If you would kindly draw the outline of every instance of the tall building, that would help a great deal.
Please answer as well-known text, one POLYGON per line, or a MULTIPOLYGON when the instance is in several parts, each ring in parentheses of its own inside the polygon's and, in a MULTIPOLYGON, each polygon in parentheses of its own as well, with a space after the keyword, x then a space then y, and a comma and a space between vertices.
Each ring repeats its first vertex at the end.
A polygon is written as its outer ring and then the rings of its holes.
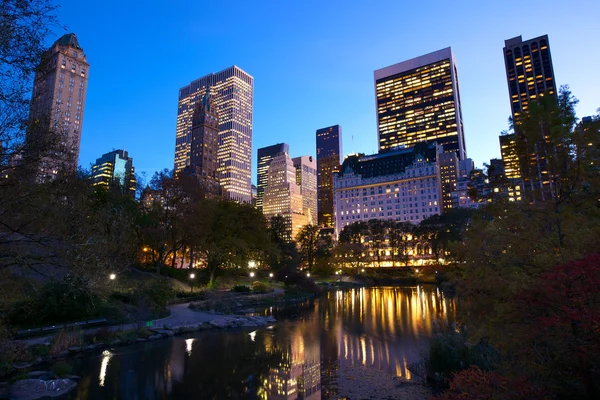
POLYGON ((443 146, 445 152, 456 152, 460 160, 467 158, 466 154, 457 68, 451 48, 447 48, 374 71, 377 117, 379 152, 393 151, 402 148, 409 148, 422 141, 435 141, 443 146))
POLYGON ((258 149, 257 154, 257 181, 256 206, 259 211, 263 211, 263 199, 264 193, 268 180, 268 172, 271 160, 279 153, 285 153, 289 154, 289 146, 285 143, 280 143, 274 145, 258 149))
POLYGON ((192 124, 193 116, 196 105, 203 99, 207 91, 211 91, 213 100, 219 119, 219 140, 217 158, 218 163, 217 170, 218 180, 226 197, 231 200, 251 203, 252 124, 253 108, 253 77, 235 65, 220 72, 212 73, 193 81, 188 85, 179 90, 179 96, 174 170, 178 172, 191 164, 192 124))
POLYGON ((52 155, 44 158, 39 167, 39 179, 55 178, 57 174, 62 169, 73 172, 77 170, 88 78, 89 66, 84 51, 74 33, 64 35, 56 41, 44 55, 40 67, 35 75, 30 114, 30 122, 27 134, 27 140, 31 143, 36 142, 43 143, 47 140, 53 144, 60 146, 52 155))
POLYGON ((441 214, 443 209, 438 156, 443 150, 441 145, 429 143, 419 143, 415 147, 366 156, 362 154, 347 156, 342 165, 341 171, 334 176, 334 198, 335 232, 337 238, 344 227, 358 221, 367 221, 372 219, 402 221, 417 224, 428 217, 441 214))
POLYGON ((333 177, 335 173, 339 172, 342 154, 342 130, 339 124, 325 128, 319 129, 316 132, 317 168, 318 206, 318 222, 320 226, 333 227, 334 218, 333 213, 333 177))
POLYGON ((308 224, 318 224, 318 213, 317 209, 318 205, 317 190, 317 177, 316 162, 312 156, 302 156, 291 159, 296 169, 296 183, 300 185, 303 203, 303 208, 308 217, 308 224))
POLYGON ((438 155, 438 163, 440 171, 440 180, 443 202, 443 211, 450 211, 453 207, 452 193, 457 189, 457 181, 459 169, 459 161, 455 152, 450 152, 448 153, 443 153, 438 155))
POLYGON ((309 223, 309 216, 307 211, 303 207, 303 202, 301 190, 301 186, 297 183, 297 172, 293 162, 287 153, 280 153, 271 160, 268 172, 268 183, 265 189, 263 199, 263 213, 268 220, 275 216, 280 216, 284 218, 286 226, 286 240, 290 241, 294 239, 301 228, 309 223))
POLYGON ((555 95, 556 87, 552 61, 547 34, 524 42, 521 36, 505 40, 504 55, 508 88, 511 102, 511 110, 513 118, 517 121, 522 112, 526 110, 531 99, 535 99, 546 94, 555 95))
POLYGON ((215 195, 220 193, 217 173, 218 167, 218 160, 217 160, 219 136, 219 119, 217 111, 209 89, 206 92, 201 101, 197 102, 192 118, 191 140, 190 147, 190 159, 189 164, 180 172, 186 175, 192 176, 197 179, 201 183, 208 193, 215 195))
POLYGON ((92 168, 92 185, 107 188, 112 187, 118 187, 124 193, 135 197, 136 185, 135 170, 133 164, 133 159, 129 156, 127 151, 123 150, 115 150, 105 154, 98 158, 92 168))
POLYGON ((530 191, 538 191, 542 199, 548 196, 551 183, 547 168, 547 155, 538 150, 538 146, 533 143, 527 155, 519 155, 518 148, 525 149, 520 144, 518 132, 522 116, 528 110, 530 102, 546 95, 556 96, 556 86, 548 36, 544 35, 523 42, 521 35, 505 41, 504 54, 507 82, 511 105, 511 111, 515 127, 515 133, 500 136, 500 141, 507 177, 530 191))

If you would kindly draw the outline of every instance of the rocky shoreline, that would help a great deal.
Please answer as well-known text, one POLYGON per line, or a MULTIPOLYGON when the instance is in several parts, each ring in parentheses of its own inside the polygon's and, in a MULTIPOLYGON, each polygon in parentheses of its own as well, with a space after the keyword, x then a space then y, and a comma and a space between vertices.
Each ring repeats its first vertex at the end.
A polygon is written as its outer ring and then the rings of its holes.
MULTIPOLYGON (((12 365, 15 371, 22 371, 43 363, 51 363, 87 352, 113 347, 130 345, 135 343, 165 339, 175 336, 208 330, 227 329, 265 326, 276 322, 275 318, 268 316, 264 317, 256 316, 228 315, 212 315, 213 319, 196 323, 184 323, 180 324, 166 323, 157 327, 126 330, 114 332, 122 336, 127 336, 126 340, 118 339, 78 346, 71 346, 55 354, 37 358, 31 362, 12 365)), ((75 389, 77 385, 78 376, 71 375, 60 378, 51 371, 34 371, 27 373, 27 379, 22 379, 10 384, 6 382, 0 382, 0 399, 21 400, 31 400, 52 397, 61 396, 75 389)), ((49 338, 42 346, 51 347, 53 338, 49 338)), ((207 319, 206 313, 198 313, 202 319, 207 319)))

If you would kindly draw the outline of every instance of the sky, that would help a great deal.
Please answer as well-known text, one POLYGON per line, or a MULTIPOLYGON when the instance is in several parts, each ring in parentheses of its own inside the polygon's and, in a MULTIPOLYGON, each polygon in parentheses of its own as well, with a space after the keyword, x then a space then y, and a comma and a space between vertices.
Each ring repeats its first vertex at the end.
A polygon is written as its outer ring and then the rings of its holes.
MULTIPOLYGON (((579 117, 595 114, 600 105, 600 82, 598 78, 600 25, 600 0, 521 0, 511 9, 508 2, 499 0, 413 1, 347 1, 319 0, 292 1, 122 0, 87 1, 55 0, 60 7, 58 17, 67 32, 75 32, 90 64, 79 164, 86 168, 103 154, 114 149, 128 150, 138 173, 146 173, 148 181, 155 170, 173 169, 178 90, 195 79, 235 64, 254 77, 252 182, 256 182, 256 153, 259 148, 281 142, 289 143, 292 157, 316 154, 315 130, 337 124, 342 126, 344 155, 359 152, 370 154, 377 152, 377 136, 373 71, 378 69, 450 46, 457 61, 467 155, 479 166, 501 156, 497 137, 507 126, 510 110, 502 50, 506 39, 521 35, 525 40, 548 33, 557 85, 568 84, 580 102, 576 110, 579 117)), ((50 44, 66 31, 55 29, 56 36, 48 39, 50 44)))

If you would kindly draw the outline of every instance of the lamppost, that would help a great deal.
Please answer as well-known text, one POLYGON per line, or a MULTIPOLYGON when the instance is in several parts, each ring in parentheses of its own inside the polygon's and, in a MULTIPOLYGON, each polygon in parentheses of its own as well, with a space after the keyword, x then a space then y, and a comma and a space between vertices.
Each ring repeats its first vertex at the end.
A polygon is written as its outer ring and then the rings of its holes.
POLYGON ((109 279, 111 280, 115 280, 116 278, 116 274, 112 273, 109 275, 109 279))
POLYGON ((190 282, 190 293, 194 292, 193 291, 193 281, 195 278, 195 274, 193 273, 192 272, 189 276, 190 282))

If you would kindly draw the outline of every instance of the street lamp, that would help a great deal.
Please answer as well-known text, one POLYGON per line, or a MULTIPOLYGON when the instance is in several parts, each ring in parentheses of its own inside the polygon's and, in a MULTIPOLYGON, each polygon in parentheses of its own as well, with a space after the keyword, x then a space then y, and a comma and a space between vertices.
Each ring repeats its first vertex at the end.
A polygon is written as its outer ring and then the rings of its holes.
POLYGON ((310 277, 310 272, 307 272, 306 276, 309 277, 310 277))
POLYGON ((255 261, 248 261, 250 262, 248 264, 249 268, 253 269, 251 268, 255 268, 256 264, 255 261))
POLYGON ((192 272, 189 276, 190 282, 190 293, 194 292, 193 291, 193 281, 195 278, 195 274, 193 273, 192 272))
POLYGON ((274 274, 272 273, 270 273, 269 276, 271 278, 273 278, 274 274))
POLYGON ((254 278, 255 274, 254 272, 250 272, 249 276, 251 277, 249 278, 254 278))
POLYGON ((111 280, 115 280, 116 278, 116 274, 112 273, 109 275, 109 279, 111 280))

